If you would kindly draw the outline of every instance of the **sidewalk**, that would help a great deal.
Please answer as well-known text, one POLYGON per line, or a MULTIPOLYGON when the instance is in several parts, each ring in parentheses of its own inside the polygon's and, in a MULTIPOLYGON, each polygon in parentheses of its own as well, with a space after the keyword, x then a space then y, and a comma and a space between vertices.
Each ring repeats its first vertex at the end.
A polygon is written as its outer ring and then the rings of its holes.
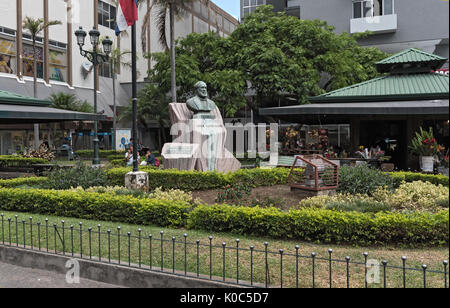
POLYGON ((119 286, 108 284, 98 282, 84 279, 80 279, 80 284, 70 284, 66 283, 66 278, 64 274, 57 274, 52 272, 41 270, 28 268, 24 268, 0 262, 0 289, 5 288, 119 288, 119 286))

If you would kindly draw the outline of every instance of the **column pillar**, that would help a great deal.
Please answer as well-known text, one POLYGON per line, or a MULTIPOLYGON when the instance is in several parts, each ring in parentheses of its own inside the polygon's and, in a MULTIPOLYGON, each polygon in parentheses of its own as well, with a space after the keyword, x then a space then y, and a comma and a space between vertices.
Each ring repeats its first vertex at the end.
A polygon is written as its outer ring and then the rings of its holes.
MULTIPOLYGON (((49 52, 49 29, 48 27, 44 29, 44 60, 43 58, 44 64, 43 62, 44 67, 43 76, 46 83, 49 83, 49 59, 50 61, 49 52)), ((43 0, 44 8, 44 22, 47 23, 49 22, 49 11, 48 0, 43 0)))
POLYGON ((23 22, 22 13, 22 0, 16 0, 16 18, 17 22, 16 41, 16 56, 17 66, 16 64, 17 72, 16 71, 17 75, 21 80, 22 78, 23 67, 22 58, 23 51, 22 38, 22 32, 23 34, 22 27, 23 22))
POLYGON ((72 46, 73 41, 72 40, 72 35, 74 35, 72 32, 72 0, 67 0, 67 55, 66 53, 67 59, 67 82, 69 86, 73 86, 73 69, 72 46))

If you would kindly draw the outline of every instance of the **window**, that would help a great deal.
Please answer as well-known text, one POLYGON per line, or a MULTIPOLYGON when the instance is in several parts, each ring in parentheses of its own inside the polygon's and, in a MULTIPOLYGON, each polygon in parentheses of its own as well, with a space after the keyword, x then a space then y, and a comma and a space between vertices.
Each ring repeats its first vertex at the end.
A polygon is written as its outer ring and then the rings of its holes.
POLYGON ((17 73, 16 72, 16 60, 15 56, 16 54, 15 50, 16 46, 14 41, 7 40, 0 38, 0 73, 13 74, 17 73))
POLYGON ((98 1, 98 21, 99 25, 115 30, 116 9, 117 8, 113 6, 106 3, 102 1, 98 1))
POLYGON ((258 6, 266 4, 264 0, 244 0, 243 3, 243 7, 244 17, 249 14, 254 12, 258 6))
MULTIPOLYGON (((23 44, 23 55, 22 59, 23 63, 23 75, 26 76, 30 77, 34 77, 34 56, 33 49, 32 45, 23 44)), ((37 77, 39 78, 43 78, 43 48, 39 47, 36 47, 37 72, 37 77)))
POLYGON ((353 18, 355 19, 359 18, 379 16, 386 15, 390 15, 394 14, 394 0, 353 0, 353 18))
POLYGON ((99 74, 100 76, 108 78, 112 78, 112 72, 110 62, 105 62, 99 65, 99 74))

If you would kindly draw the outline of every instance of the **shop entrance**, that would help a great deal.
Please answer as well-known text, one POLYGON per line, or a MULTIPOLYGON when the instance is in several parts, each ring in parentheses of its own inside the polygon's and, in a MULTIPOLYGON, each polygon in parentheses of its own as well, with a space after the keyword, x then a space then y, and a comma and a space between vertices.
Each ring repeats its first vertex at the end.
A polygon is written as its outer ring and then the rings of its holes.
POLYGON ((369 149, 373 147, 380 146, 381 149, 386 152, 386 156, 391 156, 392 158, 390 162, 394 164, 396 168, 405 170, 407 167, 407 152, 406 129, 406 121, 361 121, 360 141, 360 145, 362 145, 369 149))

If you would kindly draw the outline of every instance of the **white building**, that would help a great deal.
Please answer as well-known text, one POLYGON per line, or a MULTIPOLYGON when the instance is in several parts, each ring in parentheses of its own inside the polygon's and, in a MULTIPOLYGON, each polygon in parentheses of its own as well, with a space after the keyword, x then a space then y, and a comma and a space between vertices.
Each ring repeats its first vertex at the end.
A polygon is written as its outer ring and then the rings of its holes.
MULTIPOLYGON (((81 25, 86 32, 95 27, 100 31, 102 37, 109 36, 120 50, 131 50, 131 27, 128 36, 115 37, 116 0, 0 0, 0 90, 9 91, 33 97, 33 73, 32 46, 29 33, 21 29, 24 17, 42 18, 47 21, 58 20, 63 24, 52 26, 38 38, 38 98, 46 99, 53 93, 63 92, 76 94, 79 99, 93 103, 94 74, 87 61, 80 54, 74 33, 81 25)), ((207 2, 201 0, 192 5, 189 11, 183 18, 176 20, 175 38, 184 37, 193 32, 202 33, 215 30, 222 36, 227 36, 238 26, 238 21, 211 1, 207 2)), ((138 82, 143 82, 152 65, 151 61, 144 57, 144 53, 164 51, 158 40, 158 33, 156 23, 158 7, 153 8, 145 45, 141 43, 141 28, 147 8, 152 5, 152 0, 140 0, 139 19, 137 24, 138 54, 137 68, 139 73, 138 82)), ((113 118, 112 79, 109 64, 103 64, 99 69, 98 110, 104 111, 108 117, 113 118)), ((131 71, 121 66, 117 79, 116 88, 119 106, 125 106, 129 103, 131 85, 131 71)), ((0 135, 17 128, 0 124, 0 135)), ((101 130, 110 132, 112 123, 103 123, 101 130)), ((32 134, 32 124, 29 129, 22 126, 18 128, 32 134)), ((91 48, 88 37, 84 48, 91 48)))

